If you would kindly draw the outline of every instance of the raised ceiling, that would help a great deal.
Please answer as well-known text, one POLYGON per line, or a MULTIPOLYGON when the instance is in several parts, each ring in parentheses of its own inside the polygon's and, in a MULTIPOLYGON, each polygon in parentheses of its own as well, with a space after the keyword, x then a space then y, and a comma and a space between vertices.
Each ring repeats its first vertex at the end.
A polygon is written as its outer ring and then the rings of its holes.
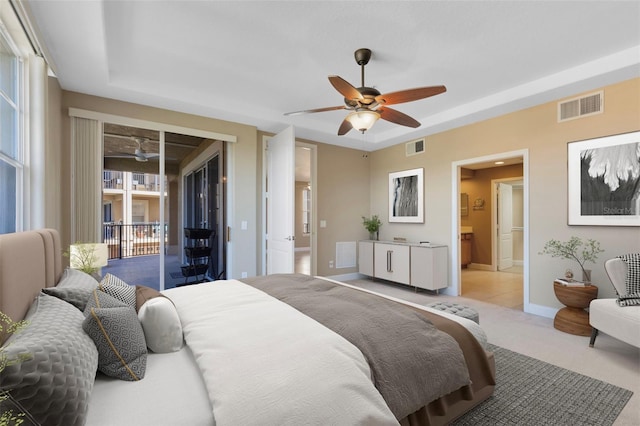
POLYGON ((640 1, 491 1, 455 2, 433 1, 159 1, 66 1, 51 0, 24 2, 46 56, 63 89, 252 125, 269 132, 277 132, 293 124, 298 137, 367 150, 373 150, 631 78, 640 76, 640 1), (414 87, 445 84, 447 93, 396 107, 423 123, 417 130, 380 121, 364 135, 352 131, 346 136, 335 135, 346 111, 336 111, 300 116, 283 116, 287 112, 342 104, 342 96, 328 83, 327 76, 336 74, 359 87, 360 72, 352 53, 363 46, 372 49, 373 56, 367 67, 367 83, 384 93, 414 87))

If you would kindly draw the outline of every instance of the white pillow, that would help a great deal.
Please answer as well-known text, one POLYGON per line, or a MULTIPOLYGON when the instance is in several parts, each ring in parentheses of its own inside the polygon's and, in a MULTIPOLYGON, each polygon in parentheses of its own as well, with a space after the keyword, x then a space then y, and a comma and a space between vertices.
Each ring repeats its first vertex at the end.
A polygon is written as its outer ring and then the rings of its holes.
POLYGON ((164 353, 175 352, 181 349, 183 344, 183 333, 179 317, 176 309, 172 302, 166 297, 156 297, 145 302, 140 308, 138 314, 138 318, 142 326, 148 348, 155 353, 164 353))

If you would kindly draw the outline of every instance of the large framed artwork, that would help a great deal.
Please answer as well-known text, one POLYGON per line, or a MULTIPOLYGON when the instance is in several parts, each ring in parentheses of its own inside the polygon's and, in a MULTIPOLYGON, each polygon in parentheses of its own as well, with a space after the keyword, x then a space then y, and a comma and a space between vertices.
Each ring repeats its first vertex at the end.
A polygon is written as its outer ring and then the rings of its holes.
POLYGON ((423 168, 414 169, 389 173, 389 222, 420 223, 424 223, 424 203, 423 196, 424 192, 423 173, 423 168))
POLYGON ((568 225, 635 226, 640 226, 640 131, 568 143, 568 225))

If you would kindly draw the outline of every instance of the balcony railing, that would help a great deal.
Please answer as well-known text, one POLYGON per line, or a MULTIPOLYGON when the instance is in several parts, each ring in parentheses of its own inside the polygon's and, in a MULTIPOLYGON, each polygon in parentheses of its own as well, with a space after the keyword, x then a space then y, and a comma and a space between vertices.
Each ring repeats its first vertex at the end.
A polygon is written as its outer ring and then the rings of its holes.
MULTIPOLYGON (((131 173, 131 190, 158 192, 160 191, 160 176, 155 174, 139 173, 131 173)), ((105 170, 103 173, 103 189, 125 189, 124 181, 125 177, 123 172, 117 171, 105 170)))
POLYGON ((123 189, 123 172, 119 171, 115 171, 105 170, 103 173, 103 189, 123 189))
MULTIPOLYGON (((119 259, 136 256, 160 254, 160 230, 161 224, 157 223, 119 224, 111 223, 105 223, 103 226, 103 242, 108 245, 109 253, 109 259, 119 259)), ((165 245, 168 243, 167 234, 168 227, 165 223, 165 245)))
POLYGON ((132 190, 138 190, 158 192, 160 191, 160 179, 159 175, 138 173, 132 173, 132 190))

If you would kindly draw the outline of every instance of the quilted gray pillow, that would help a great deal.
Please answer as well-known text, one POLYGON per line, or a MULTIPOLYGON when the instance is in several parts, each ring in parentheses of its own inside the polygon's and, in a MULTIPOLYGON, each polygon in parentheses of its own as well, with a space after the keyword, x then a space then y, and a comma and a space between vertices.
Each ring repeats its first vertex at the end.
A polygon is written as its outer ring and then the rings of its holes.
POLYGON ((86 306, 83 327, 86 332, 94 342, 99 352, 98 369, 107 375, 123 380, 132 381, 140 380, 145 376, 147 356, 147 348, 143 330, 134 308, 97 289, 95 289, 86 306))
POLYGON ((42 290, 45 293, 59 298, 75 306, 83 312, 87 302, 93 290, 98 286, 98 282, 90 275, 78 270, 67 268, 56 287, 46 288, 42 290))
POLYGON ((9 391, 13 399, 19 403, 40 425, 84 425, 98 361, 98 354, 92 339, 82 330, 83 314, 73 306, 55 297, 40 293, 27 315, 28 326, 19 333, 12 336, 5 344, 5 351, 9 358, 13 358, 17 355, 27 353, 30 358, 18 364, 7 366, 0 374, 1 389, 9 391))

